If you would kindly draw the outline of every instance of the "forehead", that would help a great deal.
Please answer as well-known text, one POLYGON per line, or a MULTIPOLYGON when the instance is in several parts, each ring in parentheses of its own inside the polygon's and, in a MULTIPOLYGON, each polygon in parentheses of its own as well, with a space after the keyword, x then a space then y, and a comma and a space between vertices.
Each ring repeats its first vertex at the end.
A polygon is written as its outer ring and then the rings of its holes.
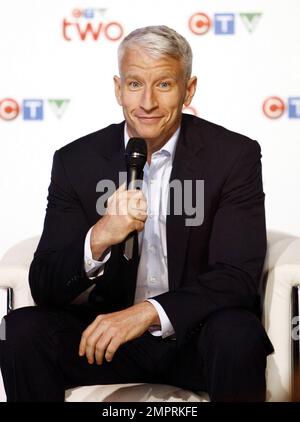
POLYGON ((180 76, 183 72, 183 68, 182 63, 178 60, 168 55, 154 56, 140 47, 136 47, 134 48, 126 49, 123 55, 120 65, 120 72, 122 76, 126 76, 130 74, 150 73, 152 74, 165 73, 172 77, 176 77, 180 76))

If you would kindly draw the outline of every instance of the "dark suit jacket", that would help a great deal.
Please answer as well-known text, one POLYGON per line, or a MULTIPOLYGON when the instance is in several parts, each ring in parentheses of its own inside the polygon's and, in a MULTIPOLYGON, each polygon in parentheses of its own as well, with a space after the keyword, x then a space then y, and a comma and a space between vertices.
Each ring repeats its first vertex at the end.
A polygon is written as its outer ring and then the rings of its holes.
MULTIPOLYGON (((174 328, 179 345, 185 341, 203 322, 212 313, 225 308, 238 307, 256 311, 258 300, 258 291, 266 250, 266 238, 263 189, 261 173, 260 148, 257 142, 202 119, 188 115, 183 115, 180 136, 178 141, 170 180, 204 180, 204 221, 200 226, 190 227, 185 226, 185 215, 173 215, 172 208, 166 222, 168 262, 169 292, 154 297, 165 310, 174 328)), ((99 310, 106 312, 121 309, 133 305, 138 261, 138 255, 136 251, 133 261, 128 262, 123 256, 123 244, 113 246, 111 257, 105 266, 105 274, 92 281, 87 278, 84 269, 84 242, 87 231, 99 218, 96 209, 96 202, 99 196, 95 188, 100 179, 111 179, 118 185, 119 171, 125 171, 124 150, 124 121, 88 135, 65 146, 55 152, 43 233, 31 266, 29 279, 33 298, 37 304, 63 306, 69 303, 79 294, 95 283, 90 299, 99 304, 99 310)))

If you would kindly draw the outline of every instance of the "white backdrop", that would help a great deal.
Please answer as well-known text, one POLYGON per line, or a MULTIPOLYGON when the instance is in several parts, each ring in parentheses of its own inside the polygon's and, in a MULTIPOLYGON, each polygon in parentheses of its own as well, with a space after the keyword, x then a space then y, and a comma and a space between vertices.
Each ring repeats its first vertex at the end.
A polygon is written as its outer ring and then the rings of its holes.
POLYGON ((300 141, 299 137, 300 117, 300 24, 300 0, 239 0, 187 0, 180 2, 169 0, 160 1, 124 0, 9 0, 1 2, 0 23, 0 188, 1 197, 0 218, 0 256, 11 246, 22 239, 40 234, 43 222, 53 153, 58 148, 81 136, 122 119, 122 113, 114 98, 112 77, 117 71, 116 51, 120 39, 136 27, 157 24, 169 25, 185 36, 191 44, 194 52, 194 74, 198 76, 198 89, 193 105, 198 115, 258 140, 262 148, 264 185, 268 228, 277 229, 300 235, 300 165, 300 141), (266 100, 265 114, 261 107, 266 100))
POLYGON ((194 53, 193 73, 198 76, 198 90, 193 103, 198 115, 258 140, 262 148, 264 184, 268 227, 282 230, 300 235, 299 211, 300 151, 299 129, 300 125, 300 106, 296 99, 290 108, 295 117, 290 117, 287 109, 282 110, 282 102, 286 105, 290 98, 300 97, 300 28, 299 24, 300 0, 274 0, 270 1, 252 0, 186 0, 181 2, 152 0, 151 2, 139 0, 55 0, 10 0, 1 2, 0 25, 0 157, 1 221, 0 256, 9 247, 24 238, 39 234, 42 228, 53 153, 58 148, 83 135, 122 119, 122 113, 114 98, 112 77, 117 71, 116 52, 120 37, 137 27, 152 24, 167 24, 182 33, 191 43, 194 53), (282 113, 280 118, 268 118, 262 110, 263 101, 274 96, 281 98, 275 104, 268 102, 267 108, 272 117, 282 113), (40 115, 37 99, 43 101, 43 120, 40 115), (17 115, 16 106, 21 107, 17 115), (234 33, 224 33, 233 29, 234 33))

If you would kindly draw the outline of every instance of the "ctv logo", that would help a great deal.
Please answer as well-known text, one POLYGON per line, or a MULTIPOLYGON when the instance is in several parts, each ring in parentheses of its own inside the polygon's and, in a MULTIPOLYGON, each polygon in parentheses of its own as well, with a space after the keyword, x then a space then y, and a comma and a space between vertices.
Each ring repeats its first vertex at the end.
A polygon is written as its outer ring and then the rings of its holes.
MULTIPOLYGON (((0 119, 7 121, 11 121, 15 119, 22 113, 23 117, 23 120, 37 121, 38 120, 40 121, 44 119, 44 104, 47 100, 37 99, 24 99, 21 106, 16 100, 10 98, 5 98, 0 101, 0 119)), ((61 118, 65 111, 70 101, 69 99, 48 99, 47 102, 55 116, 58 118, 61 118)))
POLYGON ((105 39, 109 41, 118 41, 122 38, 124 31, 122 24, 115 21, 104 21, 104 16, 107 9, 101 8, 87 8, 85 9, 74 9, 71 14, 71 18, 63 18, 63 38, 67 41, 82 40, 80 41, 92 40, 97 41, 100 39, 105 39))
POLYGON ((203 35, 208 33, 212 29, 214 29, 214 35, 230 35, 235 34, 236 30, 236 22, 238 18, 242 22, 249 33, 252 33, 256 27, 263 13, 241 13, 237 14, 233 13, 215 13, 213 17, 209 17, 206 13, 199 12, 192 15, 189 20, 188 25, 190 30, 196 35, 203 35))
POLYGON ((288 97, 286 102, 279 97, 275 96, 268 97, 263 103, 262 108, 264 115, 271 119, 277 119, 281 117, 286 111, 288 115, 288 118, 293 119, 300 119, 300 97, 288 97))

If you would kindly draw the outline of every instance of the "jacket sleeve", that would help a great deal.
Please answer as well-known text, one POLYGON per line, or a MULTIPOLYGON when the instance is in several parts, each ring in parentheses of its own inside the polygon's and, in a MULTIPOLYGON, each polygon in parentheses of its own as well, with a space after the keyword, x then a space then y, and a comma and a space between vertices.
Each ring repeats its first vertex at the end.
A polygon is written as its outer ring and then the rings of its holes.
POLYGON ((70 302, 78 295, 92 285, 84 270, 84 241, 89 228, 85 214, 80 202, 67 177, 59 151, 54 154, 46 213, 42 235, 29 270, 29 280, 32 296, 37 305, 50 305, 61 306, 70 302))
POLYGON ((258 300, 258 292, 266 251, 266 236, 264 202, 264 194, 262 185, 261 162, 261 156, 259 144, 255 141, 245 142, 243 148, 224 183, 211 231, 208 253, 208 265, 205 271, 201 273, 193 280, 184 280, 181 287, 174 291, 165 293, 155 297, 167 314, 175 330, 176 336, 179 344, 185 341, 187 337, 197 330, 208 316, 221 309, 236 307, 254 310, 258 300))

